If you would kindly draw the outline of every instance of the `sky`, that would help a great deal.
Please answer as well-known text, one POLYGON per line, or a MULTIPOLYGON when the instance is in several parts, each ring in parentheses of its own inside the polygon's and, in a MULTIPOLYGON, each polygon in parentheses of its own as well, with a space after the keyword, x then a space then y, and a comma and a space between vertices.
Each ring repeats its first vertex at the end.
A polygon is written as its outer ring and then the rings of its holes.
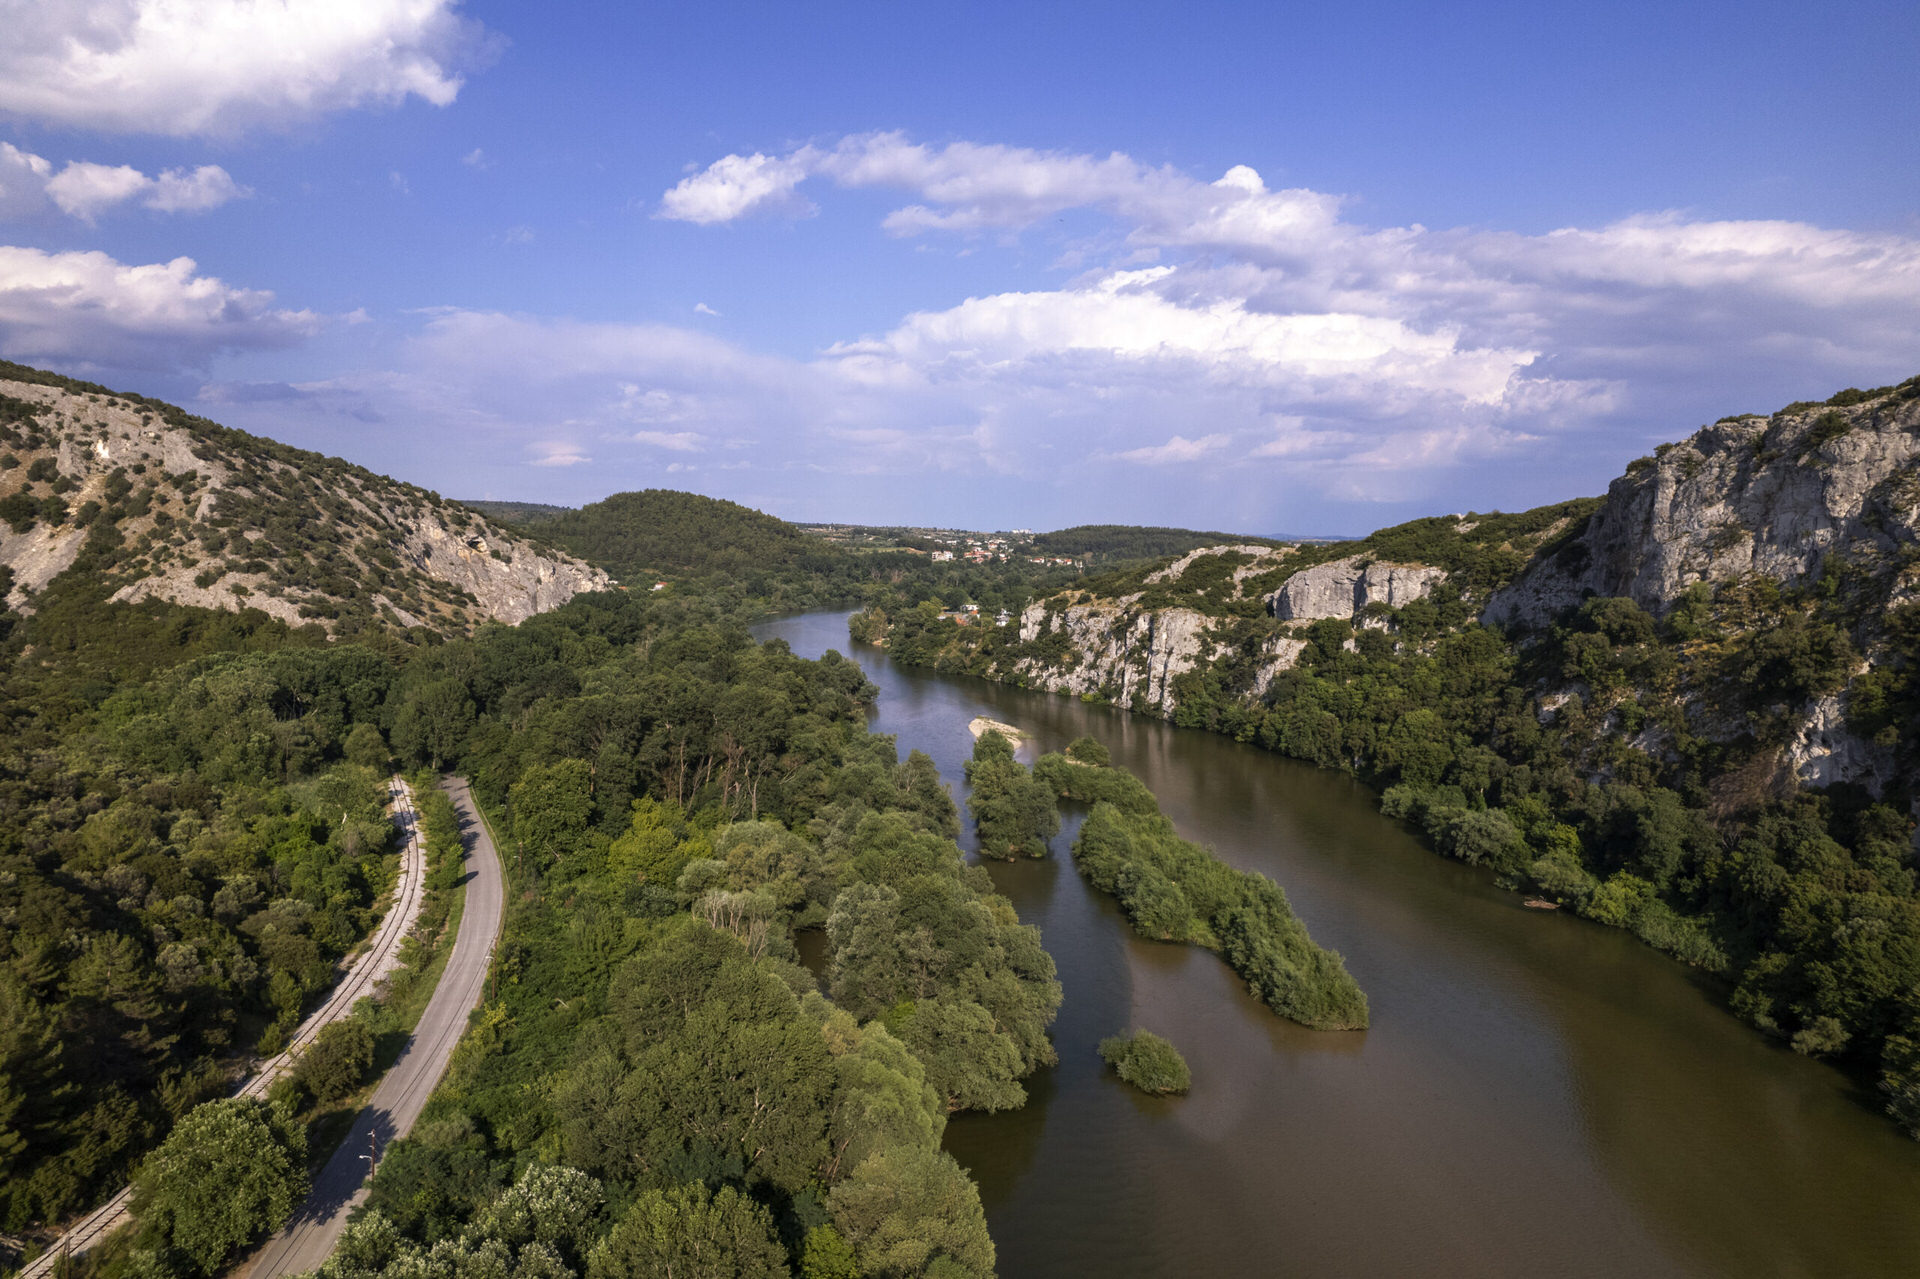
POLYGON ((453 0, 0 0, 0 355, 170 400, 201 414, 457 496, 580 504, 623 490, 667 486, 733 499, 791 519, 1003 529, 1115 521, 1273 534, 1355 534, 1422 514, 1527 507, 1602 491, 1630 460, 1717 418, 1920 374, 1920 5, 1898 2, 1516 4, 1314 3, 457 3, 453 0))

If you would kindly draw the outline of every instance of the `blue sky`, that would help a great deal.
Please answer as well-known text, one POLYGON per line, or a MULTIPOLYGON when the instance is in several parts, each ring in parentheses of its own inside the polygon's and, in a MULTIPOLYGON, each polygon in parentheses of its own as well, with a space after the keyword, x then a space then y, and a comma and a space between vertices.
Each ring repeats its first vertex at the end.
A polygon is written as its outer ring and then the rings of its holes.
POLYGON ((453 5, 442 0, 1 2, 0 213, 0 354, 171 398, 221 421, 330 452, 451 494, 580 503, 626 488, 672 486, 741 500, 791 518, 1038 528, 1105 520, 1274 532, 1358 532, 1419 513, 1526 506, 1599 490, 1633 457, 1714 417, 1920 373, 1920 11, 1910 4, 1363 5, 453 5))

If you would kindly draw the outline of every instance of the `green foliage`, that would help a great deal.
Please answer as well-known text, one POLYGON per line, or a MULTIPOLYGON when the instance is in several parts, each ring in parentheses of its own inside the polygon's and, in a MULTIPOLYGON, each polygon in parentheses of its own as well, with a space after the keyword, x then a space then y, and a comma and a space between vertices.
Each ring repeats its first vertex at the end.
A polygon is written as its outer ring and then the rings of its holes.
POLYGON ((1188 1065, 1171 1042, 1149 1031, 1139 1030, 1129 1035, 1108 1037, 1102 1040, 1098 1047, 1099 1054, 1125 1082, 1150 1095, 1185 1094, 1191 1086, 1191 1075, 1188 1065))
POLYGON ((835 1225, 852 1244, 861 1274, 884 1276, 945 1275, 985 1278, 993 1273, 995 1250, 987 1231, 976 1187, 948 1153, 921 1147, 898 1147, 871 1155, 829 1194, 829 1204, 835 1225), (948 1263, 944 1271, 935 1272, 941 1262, 948 1263))
POLYGON ((997 731, 990 730, 981 736, 964 771, 970 788, 968 807, 976 826, 982 855, 996 858, 1041 857, 1047 853, 1047 842, 1059 829, 1059 817, 1053 793, 1015 760, 1011 743, 997 731))
POLYGON ((1084 768, 1057 757, 1044 776, 1072 788, 1061 793, 1096 796, 1073 849, 1076 864, 1093 885, 1116 897, 1138 933, 1157 940, 1184 941, 1217 949, 1257 996, 1282 1015, 1319 1029, 1355 1029, 1367 1026, 1367 1002, 1338 955, 1315 945, 1291 910, 1281 889, 1263 876, 1235 870, 1177 834, 1144 787, 1122 770, 1084 768), (1103 796, 1118 791, 1126 808, 1103 796))
POLYGON ((1085 557, 1099 564, 1135 560, 1157 560, 1179 556, 1203 547, 1227 544, 1280 545, 1270 539, 1237 534, 1170 528, 1121 525, 1083 525, 1035 536, 1032 544, 1035 553, 1048 556, 1085 557))
POLYGON ((1111 762, 1110 753, 1104 745, 1090 736, 1081 736, 1068 745, 1064 753, 1068 760, 1075 763, 1097 767, 1107 767, 1111 762))
POLYGON ((664 1275, 692 1279, 784 1279, 791 1274, 785 1253, 766 1208, 728 1186, 713 1194, 698 1184, 644 1192, 590 1256, 588 1279, 655 1279, 664 1275))
POLYGON ((229 1099, 204 1104, 188 1114, 144 1164, 136 1184, 133 1211, 140 1224, 141 1243, 154 1250, 176 1270, 195 1275, 216 1275, 234 1251, 283 1225, 306 1188, 304 1134, 260 1101, 229 1099))
POLYGON ((323 1104, 338 1100, 353 1092, 365 1079, 372 1065, 374 1050, 374 1034, 365 1020, 359 1017, 350 1017, 326 1025, 299 1058, 294 1075, 301 1085, 323 1104))

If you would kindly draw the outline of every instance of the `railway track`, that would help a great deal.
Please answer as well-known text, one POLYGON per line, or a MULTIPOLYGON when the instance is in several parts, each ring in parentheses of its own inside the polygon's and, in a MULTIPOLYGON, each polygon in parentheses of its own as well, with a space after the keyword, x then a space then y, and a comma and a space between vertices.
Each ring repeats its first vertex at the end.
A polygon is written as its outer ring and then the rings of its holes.
POLYGON ((462 779, 448 778, 442 782, 465 826, 469 876, 461 926, 447 965, 407 1047, 382 1080, 287 1225, 261 1249, 250 1265, 234 1273, 249 1279, 272 1279, 314 1271, 331 1253, 353 1207, 365 1198, 372 1164, 392 1142, 407 1136, 440 1080, 468 1026, 470 1011, 479 1005, 503 919, 504 889, 501 866, 488 830, 462 779))
MULTIPOLYGON (((263 1099, 275 1081, 286 1072, 326 1026, 349 1015, 358 999, 374 992, 380 980, 398 965, 400 950, 417 917, 425 894, 425 851, 411 790, 402 777, 392 778, 392 814, 403 835, 401 870, 392 903, 363 950, 351 963, 324 1003, 301 1023, 286 1049, 261 1064, 234 1094, 239 1097, 263 1099)), ((22 1268, 19 1279, 40 1279, 52 1273, 61 1258, 83 1254, 130 1219, 131 1184, 74 1224, 48 1250, 22 1268)))

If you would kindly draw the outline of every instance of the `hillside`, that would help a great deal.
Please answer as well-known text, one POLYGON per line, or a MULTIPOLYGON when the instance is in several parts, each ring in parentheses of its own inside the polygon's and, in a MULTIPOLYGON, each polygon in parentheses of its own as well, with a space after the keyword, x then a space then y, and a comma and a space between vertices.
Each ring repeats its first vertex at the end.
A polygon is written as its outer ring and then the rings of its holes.
POLYGON ((470 509, 351 464, 215 424, 167 404, 0 361, 0 585, 11 608, 31 612, 33 597, 74 566, 116 602, 155 599, 227 610, 255 608, 292 625, 315 623, 334 636, 380 627, 424 627, 444 634, 464 632, 486 619, 515 623, 610 582, 604 573, 567 556, 542 551, 470 509))
POLYGON ((532 502, 481 500, 463 500, 461 504, 481 513, 489 519, 502 524, 537 525, 573 512, 577 508, 532 502))
POLYGON ((650 489, 616 494, 578 510, 563 511, 537 521, 538 535, 586 560, 604 567, 630 586, 656 574, 734 574, 775 569, 827 570, 839 556, 831 549, 783 520, 732 502, 680 491, 650 489))
POLYGON ((1237 542, 1255 542, 1265 545, 1280 545, 1272 539, 1244 537, 1240 535, 1151 526, 1101 525, 1082 525, 1036 535, 1031 542, 1033 552, 1044 555, 1084 558, 1093 563, 1106 564, 1131 560, 1151 560, 1180 555, 1202 547, 1237 542))
POLYGON ((963 631, 923 610, 855 620, 899 659, 1119 704, 1363 777, 1383 791, 1383 809, 1420 827, 1435 848, 1598 922, 1622 928, 1723 980, 1735 1013, 1806 1054, 1835 1057, 1880 1085, 1900 1123, 1920 1134, 1920 478, 1920 377, 1899 385, 1719 421, 1632 464, 1606 495, 1523 513, 1432 517, 1343 544, 1208 546, 1158 566, 1098 576, 1027 605, 1016 629, 963 631))

